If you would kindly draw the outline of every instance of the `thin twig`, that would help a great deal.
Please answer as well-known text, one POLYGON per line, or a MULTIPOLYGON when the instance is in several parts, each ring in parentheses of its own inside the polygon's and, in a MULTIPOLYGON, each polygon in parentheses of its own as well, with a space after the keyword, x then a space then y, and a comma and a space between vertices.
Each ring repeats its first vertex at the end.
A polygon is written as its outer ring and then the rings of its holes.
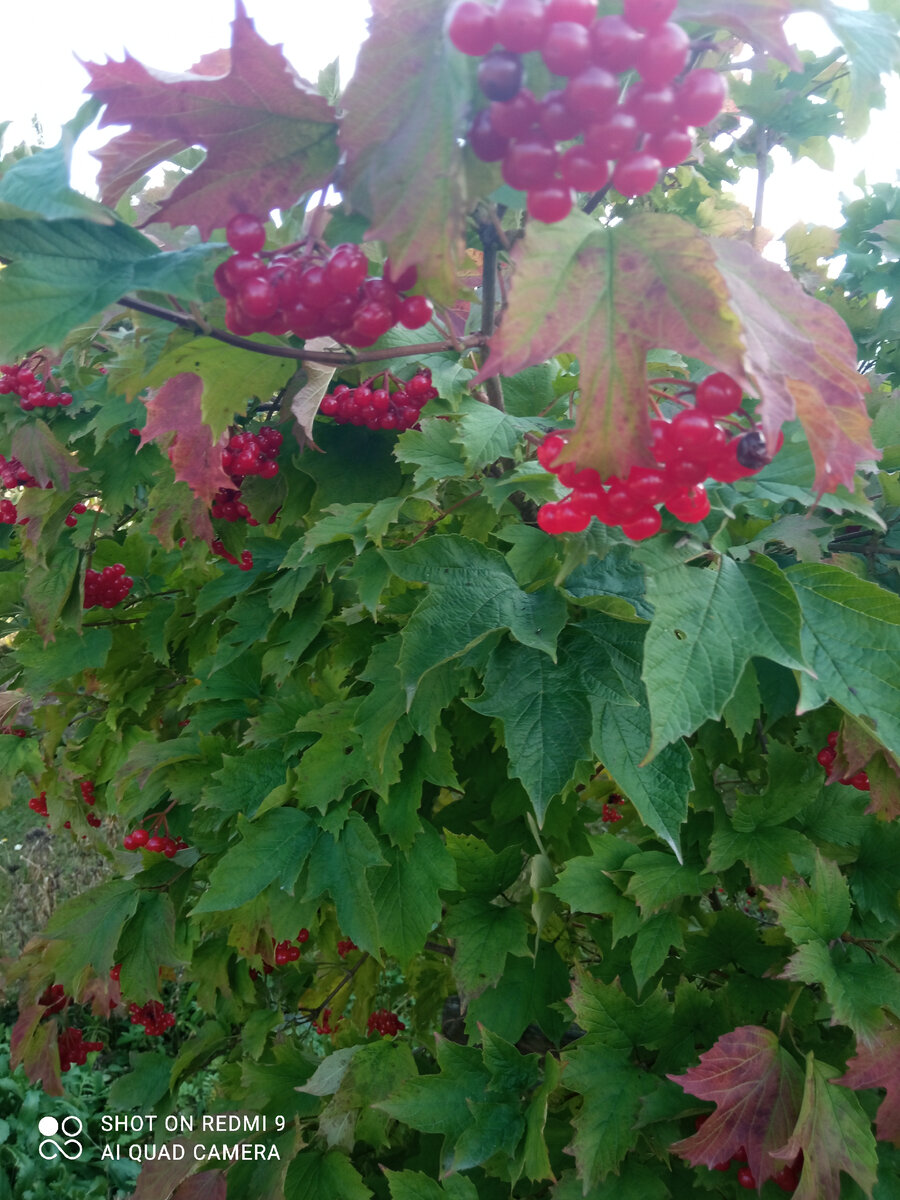
POLYGON ((311 351, 284 346, 255 342, 247 338, 214 327, 204 328, 194 317, 125 295, 117 301, 120 305, 170 322, 200 336, 206 336, 232 346, 264 355, 337 366, 348 366, 362 362, 383 360, 391 358, 418 356, 461 348, 465 350, 482 346, 486 343, 482 334, 471 334, 459 340, 458 348, 448 339, 442 341, 356 352, 311 351))

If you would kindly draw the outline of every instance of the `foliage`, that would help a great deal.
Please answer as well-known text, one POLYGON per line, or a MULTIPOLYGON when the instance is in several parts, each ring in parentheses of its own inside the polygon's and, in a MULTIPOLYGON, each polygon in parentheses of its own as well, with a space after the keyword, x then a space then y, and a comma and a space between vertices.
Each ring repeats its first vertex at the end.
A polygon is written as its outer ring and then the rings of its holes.
MULTIPOLYGON (((195 1080, 217 1079, 209 1108, 239 1127, 163 1129, 143 1138, 139 1199, 380 1200, 736 1196, 750 1174, 762 1195, 885 1200, 900 1188, 897 1064, 900 1011, 900 577, 900 372, 896 331, 898 190, 879 185, 848 205, 842 230, 793 229, 786 241, 789 272, 760 257, 761 224, 732 200, 725 185, 776 145, 825 161, 829 135, 859 132, 895 59, 892 16, 819 6, 847 47, 819 59, 788 46, 784 0, 680 4, 695 61, 728 71, 734 35, 754 47, 749 65, 731 75, 734 103, 699 137, 697 154, 632 200, 603 187, 557 224, 524 219, 526 200, 463 143, 477 97, 476 68, 446 42, 444 0, 378 0, 356 74, 339 97, 333 70, 313 88, 258 36, 239 2, 232 45, 175 77, 127 60, 88 67, 92 97, 56 148, 10 152, 0 179, 0 350, 42 377, 37 400, 0 399, 0 444, 17 522, 0 524, 2 778, 27 778, 34 810, 59 839, 86 839, 109 874, 61 905, 4 974, 19 1000, 10 1057, 32 1083, 16 1118, 93 1077, 60 1057, 65 1028, 85 1028, 106 1042, 131 1011, 132 1058, 105 1098, 117 1114, 176 1116, 195 1080), (741 414, 778 452, 760 472, 709 486, 710 513, 692 524, 666 513, 661 532, 638 543, 596 519, 580 532, 551 536, 536 523, 537 507, 563 494, 534 452, 547 433, 572 431, 560 459, 606 476, 649 463, 652 414, 668 416, 710 371, 727 371, 745 394, 741 414), (429 325, 388 331, 371 349, 278 331, 239 334, 223 300, 224 225, 257 207, 269 252, 361 244, 370 269, 437 303, 429 325), (337 385, 399 391, 417 377, 430 397, 404 431, 335 421, 337 385), (101 154, 103 205, 68 188, 66 147, 103 105, 103 122, 126 127, 101 154), (88 570, 122 580, 109 606, 83 607, 88 570), (273 445, 279 470, 233 469, 240 454, 273 445)), ((31 1195, 32 1175, 9 1148, 0 1152, 0 1194, 31 1195)), ((132 1183, 109 1159, 94 1159, 86 1197, 132 1183)))

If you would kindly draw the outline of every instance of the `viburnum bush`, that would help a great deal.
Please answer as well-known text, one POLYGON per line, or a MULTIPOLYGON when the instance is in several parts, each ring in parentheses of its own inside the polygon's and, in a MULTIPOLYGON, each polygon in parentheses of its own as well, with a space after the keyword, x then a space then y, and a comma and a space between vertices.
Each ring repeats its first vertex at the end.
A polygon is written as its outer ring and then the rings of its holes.
MULTIPOLYGON (((237 4, 232 44, 181 75, 126 60, 87 64, 89 99, 53 149, 14 148, 0 163, 0 566, 3 796, 64 842, 86 840, 106 862, 103 882, 63 903, 3 975, 19 1006, 10 1056, 45 1093, 62 1097, 125 1029, 135 1054, 108 1101, 117 1114, 172 1113, 185 1080, 213 1070, 215 1112, 265 1117, 251 1130, 182 1132, 176 1156, 161 1121, 137 1181, 140 1200, 577 1200, 675 1200, 696 1195, 888 1200, 900 1194, 900 369, 896 322, 899 191, 864 186, 837 230, 798 226, 765 258, 765 180, 772 148, 829 166, 830 136, 859 136, 897 59, 898 27, 883 3, 866 12, 816 4, 844 48, 818 58, 789 44, 781 0, 465 1, 375 0, 369 35, 346 87, 333 64, 308 84, 237 4), (99 202, 68 187, 69 146, 97 116, 121 129, 100 153, 99 202), (760 173, 754 214, 728 188, 748 166, 760 173)), ((85 1142, 101 1189, 117 1190, 91 1121, 85 1142)), ((26 1186, 15 1162, 0 1155, 0 1193, 26 1186)))

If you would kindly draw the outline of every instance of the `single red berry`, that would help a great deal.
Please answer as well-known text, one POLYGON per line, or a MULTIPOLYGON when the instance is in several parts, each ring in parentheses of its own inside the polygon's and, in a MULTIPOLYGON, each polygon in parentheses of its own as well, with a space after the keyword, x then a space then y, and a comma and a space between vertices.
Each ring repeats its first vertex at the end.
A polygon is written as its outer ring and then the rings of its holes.
POLYGON ((611 114, 616 106, 620 89, 618 78, 610 71, 596 65, 589 65, 571 79, 564 92, 565 103, 570 110, 586 121, 599 122, 611 114))
POLYGON ((548 14, 542 0, 501 0, 494 12, 495 27, 498 39, 507 50, 521 54, 541 49, 548 23, 548 14))
POLYGON ((155 835, 148 838, 145 847, 149 852, 158 853, 164 851, 166 844, 166 838, 155 835))
POLYGON ((566 444, 564 437, 556 432, 547 435, 537 449, 537 458, 542 467, 548 471, 554 471, 552 464, 564 448, 566 444))
POLYGON ((558 153, 552 142, 535 139, 513 141, 503 160, 501 169, 504 180, 511 187, 520 190, 536 189, 551 185, 555 176, 558 160, 558 153))
POLYGON ((714 119, 721 111, 724 105, 727 93, 726 83, 721 73, 709 68, 699 68, 688 73, 678 88, 676 102, 677 117, 686 125, 697 126, 705 125, 714 119))
POLYGON ((647 35, 637 51, 635 64, 638 72, 646 83, 653 86, 659 86, 671 83, 683 70, 687 61, 691 40, 679 24, 666 23, 647 35))
POLYGON ((790 1193, 796 1190, 799 1182, 799 1173, 792 1164, 787 1164, 776 1174, 772 1178, 773 1183, 783 1192, 790 1193))
POLYGON ((615 188, 625 197, 635 197, 649 193, 658 182, 662 169, 660 161, 647 153, 638 152, 630 154, 620 160, 614 169, 612 181, 615 188))
POLYGON ((145 845, 148 843, 150 836, 148 831, 143 828, 138 828, 132 832, 130 836, 133 844, 136 847, 140 847, 145 845))
POLYGON ((553 22, 548 28, 541 48, 541 52, 544 63, 553 74, 569 77, 577 75, 589 66, 591 58, 591 45, 588 31, 583 24, 567 21, 553 22))
POLYGON ((643 41, 644 35, 621 15, 609 15, 598 18, 591 26, 590 33, 593 62, 615 73, 620 73, 631 69, 635 66, 639 47, 643 41))
POLYGON ((835 749, 839 738, 839 730, 833 730, 827 734, 827 746, 832 749, 835 749))
POLYGON ((482 57, 492 49, 496 41, 496 35, 493 10, 473 0, 465 0, 450 12, 446 27, 447 36, 455 48, 464 54, 475 57, 482 57))
POLYGON ((240 213, 233 216, 226 226, 226 240, 232 249, 241 254, 254 254, 261 250, 265 243, 265 231, 263 223, 256 215, 248 213, 240 213))
POLYGON ((624 18, 636 28, 644 30, 653 30, 657 29, 666 22, 675 10, 678 0, 624 0, 623 7, 624 18))
POLYGON ((634 541, 641 541, 653 536, 661 529, 661 515, 655 508, 642 509, 634 518, 622 523, 622 530, 626 537, 634 541))
POLYGON ((634 116, 623 109, 617 109, 607 119, 593 123, 586 129, 584 137, 584 149, 590 156, 603 161, 619 158, 635 149, 639 133, 637 122, 634 116))
POLYGON ((756 1189, 756 1181, 751 1169, 747 1166, 743 1166, 738 1170, 736 1179, 739 1186, 747 1190, 756 1189))
POLYGON ((429 322, 433 315, 433 307, 427 297, 420 295, 414 295, 405 298, 401 303, 400 308, 399 323, 409 330, 421 328, 429 322))
POLYGON ((685 130, 674 128, 664 132, 650 135, 644 147, 646 152, 658 158, 663 168, 668 170, 673 168, 688 160, 694 148, 693 137, 685 130))
POLYGON ((710 503, 704 488, 699 484, 695 486, 681 488, 671 493, 665 501, 665 505, 669 512, 679 520, 685 523, 696 523, 705 519, 710 511, 710 503))
POLYGON ((570 213, 574 203, 574 195, 569 187, 561 183, 554 183, 545 187, 529 191, 527 195, 527 211, 533 219, 550 224, 562 220, 570 213))
POLYGON ((496 162, 502 160, 510 147, 510 140, 502 135, 492 126, 490 109, 482 109, 475 117, 468 133, 468 141, 474 155, 483 162, 496 162))
POLYGON ((539 106, 538 123, 543 134, 553 141, 567 141, 577 136, 581 131, 583 119, 571 110, 566 102, 564 90, 553 89, 545 94, 539 106))
POLYGON ((503 102, 493 102, 490 107, 490 120, 495 131, 504 137, 522 137, 534 128, 539 118, 540 107, 532 92, 526 88, 521 88, 511 100, 503 102))
POLYGON ((597 15, 597 9, 596 0, 549 0, 546 8, 548 20, 552 22, 572 21, 588 27, 592 25, 597 15))
POLYGON ((870 782, 866 771, 860 771, 848 779, 848 784, 858 790, 865 791, 870 791, 870 782))

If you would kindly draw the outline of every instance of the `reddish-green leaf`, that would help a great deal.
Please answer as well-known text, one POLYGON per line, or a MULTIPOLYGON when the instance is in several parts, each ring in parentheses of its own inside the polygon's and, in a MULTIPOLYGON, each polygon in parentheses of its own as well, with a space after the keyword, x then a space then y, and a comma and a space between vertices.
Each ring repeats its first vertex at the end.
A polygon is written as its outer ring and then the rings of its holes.
POLYGON ((869 387, 856 370, 857 354, 854 339, 844 322, 830 306, 808 295, 786 270, 767 261, 744 243, 714 238, 715 255, 730 296, 731 308, 740 321, 746 346, 745 366, 756 385, 755 393, 761 397, 760 418, 771 443, 782 423, 796 416, 802 421, 816 464, 815 488, 820 492, 832 492, 842 483, 852 491, 854 471, 859 460, 878 458, 870 437, 870 422, 863 399, 869 387))
POLYGON ((804 1156, 803 1171, 793 1200, 839 1200, 841 1189, 840 1175, 842 1171, 851 1176, 871 1200, 873 1187, 877 1180, 877 1147, 868 1119, 855 1096, 832 1086, 831 1081, 838 1072, 827 1064, 816 1061, 811 1051, 807 1057, 807 1067, 802 1104, 792 1136, 784 1146, 772 1151, 778 1168, 777 1159, 793 1162, 802 1149, 804 1156))
POLYGON ((703 360, 752 386, 741 370, 740 326, 728 306, 728 293, 709 241, 694 227, 672 215, 638 215, 607 229, 580 212, 555 226, 533 223, 513 254, 516 268, 507 308, 479 380, 498 374, 511 376, 558 353, 570 352, 579 358, 581 398, 576 429, 563 456, 600 470, 602 475, 625 474, 633 462, 649 463, 649 410, 647 402, 646 365, 648 351, 664 346, 703 360))
POLYGON ((128 54, 122 63, 86 64, 91 77, 88 90, 107 106, 100 125, 128 125, 131 131, 111 141, 103 154, 103 201, 113 205, 138 176, 179 149, 201 144, 208 152, 203 164, 178 185, 153 218, 175 225, 198 225, 203 236, 226 223, 236 211, 247 210, 265 216, 273 208, 292 206, 300 194, 325 185, 337 161, 335 113, 327 101, 295 73, 278 46, 269 45, 259 36, 238 0, 230 55, 224 51, 204 57, 198 65, 203 73, 190 72, 179 76, 148 69, 128 54))
POLYGON ((848 1061, 845 1075, 833 1082, 857 1090, 871 1088, 885 1088, 886 1094, 879 1107, 876 1117, 876 1126, 879 1139, 891 1142, 900 1147, 900 1026, 891 1025, 882 1032, 870 1046, 858 1046, 856 1055, 848 1061))
POLYGON ((784 30, 784 21, 795 10, 790 0, 689 0, 680 0, 673 19, 698 22, 716 28, 726 29, 738 35, 740 39, 788 64, 794 70, 800 71, 801 64, 795 50, 787 41, 784 30))
POLYGON ((672 1145, 670 1149, 695 1166, 702 1164, 711 1167, 736 1155, 742 1145, 746 1150, 748 1163, 759 1185, 781 1170, 781 1165, 771 1158, 769 1153, 783 1145, 792 1132, 800 1109, 803 1078, 796 1062, 779 1044, 777 1037, 768 1030, 757 1026, 742 1026, 724 1035, 700 1059, 700 1064, 680 1076, 667 1076, 699 1099, 714 1101, 717 1107, 695 1134, 672 1145))
POLYGON ((357 202, 373 221, 368 236, 386 242, 396 273, 412 265, 418 266, 420 286, 433 298, 450 303, 458 294, 457 267, 462 254, 465 207, 462 185, 462 157, 457 138, 468 91, 464 78, 460 81, 458 56, 449 51, 443 33, 445 0, 374 0, 370 37, 362 47, 355 72, 342 100, 347 111, 341 126, 341 145, 347 155, 346 178, 357 202))
POLYGON ((195 373, 182 373, 171 378, 147 401, 148 419, 141 433, 141 444, 173 435, 166 450, 175 471, 176 479, 187 483, 195 495, 210 505, 218 489, 233 486, 230 478, 221 468, 221 454, 226 442, 224 436, 214 443, 211 429, 202 421, 201 400, 204 386, 203 379, 195 373))

